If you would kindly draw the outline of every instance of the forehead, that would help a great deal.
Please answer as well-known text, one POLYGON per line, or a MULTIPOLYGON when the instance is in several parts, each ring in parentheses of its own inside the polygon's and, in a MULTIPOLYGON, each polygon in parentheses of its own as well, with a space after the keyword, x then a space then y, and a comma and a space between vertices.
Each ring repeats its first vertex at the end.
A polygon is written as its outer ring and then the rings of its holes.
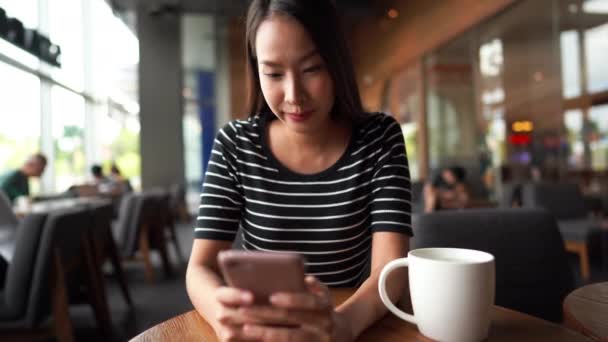
POLYGON ((287 62, 295 61, 315 49, 315 45, 310 36, 303 26, 296 20, 284 15, 273 15, 262 22, 259 27, 256 36, 255 47, 258 60, 284 61, 287 62))

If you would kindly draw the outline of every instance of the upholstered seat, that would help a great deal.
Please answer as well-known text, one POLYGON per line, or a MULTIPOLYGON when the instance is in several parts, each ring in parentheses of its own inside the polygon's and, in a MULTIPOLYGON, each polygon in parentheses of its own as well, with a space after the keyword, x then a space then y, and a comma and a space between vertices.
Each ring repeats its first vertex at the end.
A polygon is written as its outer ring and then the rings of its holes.
POLYGON ((523 193, 523 206, 531 208, 543 208, 549 211, 557 220, 559 229, 565 242, 567 251, 579 254, 581 273, 582 277, 587 280, 590 276, 589 255, 589 247, 593 238, 600 238, 608 233, 599 228, 597 221, 589 215, 583 196, 577 184, 571 183, 529 183, 524 186, 523 193))

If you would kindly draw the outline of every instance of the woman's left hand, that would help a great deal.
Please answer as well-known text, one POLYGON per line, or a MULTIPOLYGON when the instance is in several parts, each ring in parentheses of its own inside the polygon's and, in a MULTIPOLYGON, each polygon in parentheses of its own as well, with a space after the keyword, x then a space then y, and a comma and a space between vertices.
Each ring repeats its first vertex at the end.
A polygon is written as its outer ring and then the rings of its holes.
POLYGON ((334 310, 329 290, 314 277, 306 277, 309 293, 278 293, 271 296, 270 300, 271 306, 243 307, 239 309, 248 322, 244 324, 243 333, 247 339, 263 341, 328 341, 349 342, 354 340, 347 318, 342 314, 334 310))

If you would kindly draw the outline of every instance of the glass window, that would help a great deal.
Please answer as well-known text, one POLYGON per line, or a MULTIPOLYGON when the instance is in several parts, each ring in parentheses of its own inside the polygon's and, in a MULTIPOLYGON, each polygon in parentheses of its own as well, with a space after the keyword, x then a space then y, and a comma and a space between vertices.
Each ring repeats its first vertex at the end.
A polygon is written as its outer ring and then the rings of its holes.
POLYGON ((478 119, 481 131, 484 136, 482 139, 482 152, 486 153, 487 163, 495 167, 501 166, 505 160, 505 128, 504 111, 505 91, 503 86, 504 58, 502 40, 491 35, 482 35, 484 42, 479 45, 478 52, 478 69, 476 73, 478 100, 478 119))
POLYGON ((427 114, 429 150, 429 164, 432 172, 446 166, 458 165, 467 169, 467 173, 473 177, 479 176, 480 168, 480 162, 479 145, 481 138, 476 116, 473 82, 473 62, 470 51, 473 40, 470 34, 465 34, 437 50, 426 58, 425 69, 427 76, 427 114))
POLYGON ((139 45, 138 39, 122 20, 114 16, 111 9, 105 0, 95 0, 92 4, 92 11, 93 15, 91 24, 92 28, 92 78, 95 91, 111 97, 114 101, 126 106, 130 112, 135 113, 139 112, 138 99, 138 79, 139 45))
POLYGON ((604 0, 585 0, 583 3, 583 10, 580 14, 581 26, 585 28, 584 39, 586 56, 587 72, 588 90, 590 93, 608 90, 608 59, 608 1, 604 0))
POLYGON ((0 173, 12 168, 20 166, 28 155, 39 150, 40 122, 40 83, 39 78, 0 62, 0 93, 2 97, 0 104, 0 112, 2 116, 2 124, 0 124, 0 173))
POLYGON ((564 113, 564 126, 565 124, 568 146, 568 164, 570 168, 577 169, 581 169, 585 167, 583 134, 583 126, 584 122, 582 112, 579 108, 573 110, 569 110, 564 113))
POLYGON ((581 95, 580 59, 579 56, 579 36, 577 31, 573 30, 565 31, 560 33, 561 61, 562 83, 563 94, 564 98, 573 98, 581 95))
POLYGON ((385 111, 395 117, 400 124, 403 132, 408 159, 411 180, 415 181, 419 179, 419 158, 418 154, 419 122, 421 106, 421 92, 420 85, 421 71, 419 66, 416 64, 398 73, 392 78, 387 89, 385 111))
POLYGON ((591 164, 593 170, 605 170, 608 166, 608 105, 592 106, 589 112, 590 131, 589 135, 591 154, 591 164))
POLYGON ((83 34, 82 5, 82 1, 76 0, 49 0, 50 40, 61 46, 61 69, 54 68, 52 74, 54 78, 71 86, 80 91, 83 89, 84 79, 84 50, 83 45, 84 39, 83 34))
POLYGON ((185 114, 183 118, 184 152, 186 181, 190 184, 196 184, 198 189, 202 181, 202 139, 202 129, 199 117, 199 108, 197 102, 185 102, 185 114))
POLYGON ((71 185, 82 182, 87 178, 84 145, 84 122, 85 102, 83 97, 58 86, 53 86, 51 90, 51 96, 52 110, 51 114, 52 122, 52 133, 54 152, 54 164, 52 165, 55 169, 54 191, 59 192, 67 190, 71 185))
POLYGON ((139 188, 141 183, 140 178, 140 166, 139 139, 140 125, 137 117, 114 110, 110 107, 99 107, 96 111, 96 126, 94 136, 97 138, 96 143, 101 152, 98 155, 99 160, 93 161, 104 166, 104 172, 108 172, 112 163, 115 163, 119 168, 123 176, 128 178, 134 188, 139 188))
MULTIPOLYGON (((603 24, 586 30, 585 35, 585 43, 587 68, 588 90, 591 93, 608 90, 608 62, 608 23, 603 24)), ((608 21, 608 16, 605 20, 608 21)))

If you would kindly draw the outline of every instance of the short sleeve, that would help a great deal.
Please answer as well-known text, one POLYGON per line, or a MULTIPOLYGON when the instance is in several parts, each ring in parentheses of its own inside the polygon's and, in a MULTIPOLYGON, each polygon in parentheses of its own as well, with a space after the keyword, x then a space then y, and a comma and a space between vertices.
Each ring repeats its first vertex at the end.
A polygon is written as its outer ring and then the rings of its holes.
POLYGON ((220 130, 215 140, 205 176, 198 215, 194 234, 194 238, 205 239, 233 241, 239 228, 244 200, 236 166, 237 157, 236 152, 235 132, 227 126, 220 130))
POLYGON ((382 148, 378 158, 371 182, 372 199, 371 204, 371 232, 385 231, 403 233, 412 237, 411 218, 411 182, 403 134, 400 126, 393 117, 383 120, 387 123, 384 129, 380 130, 383 137, 380 141, 382 148))

